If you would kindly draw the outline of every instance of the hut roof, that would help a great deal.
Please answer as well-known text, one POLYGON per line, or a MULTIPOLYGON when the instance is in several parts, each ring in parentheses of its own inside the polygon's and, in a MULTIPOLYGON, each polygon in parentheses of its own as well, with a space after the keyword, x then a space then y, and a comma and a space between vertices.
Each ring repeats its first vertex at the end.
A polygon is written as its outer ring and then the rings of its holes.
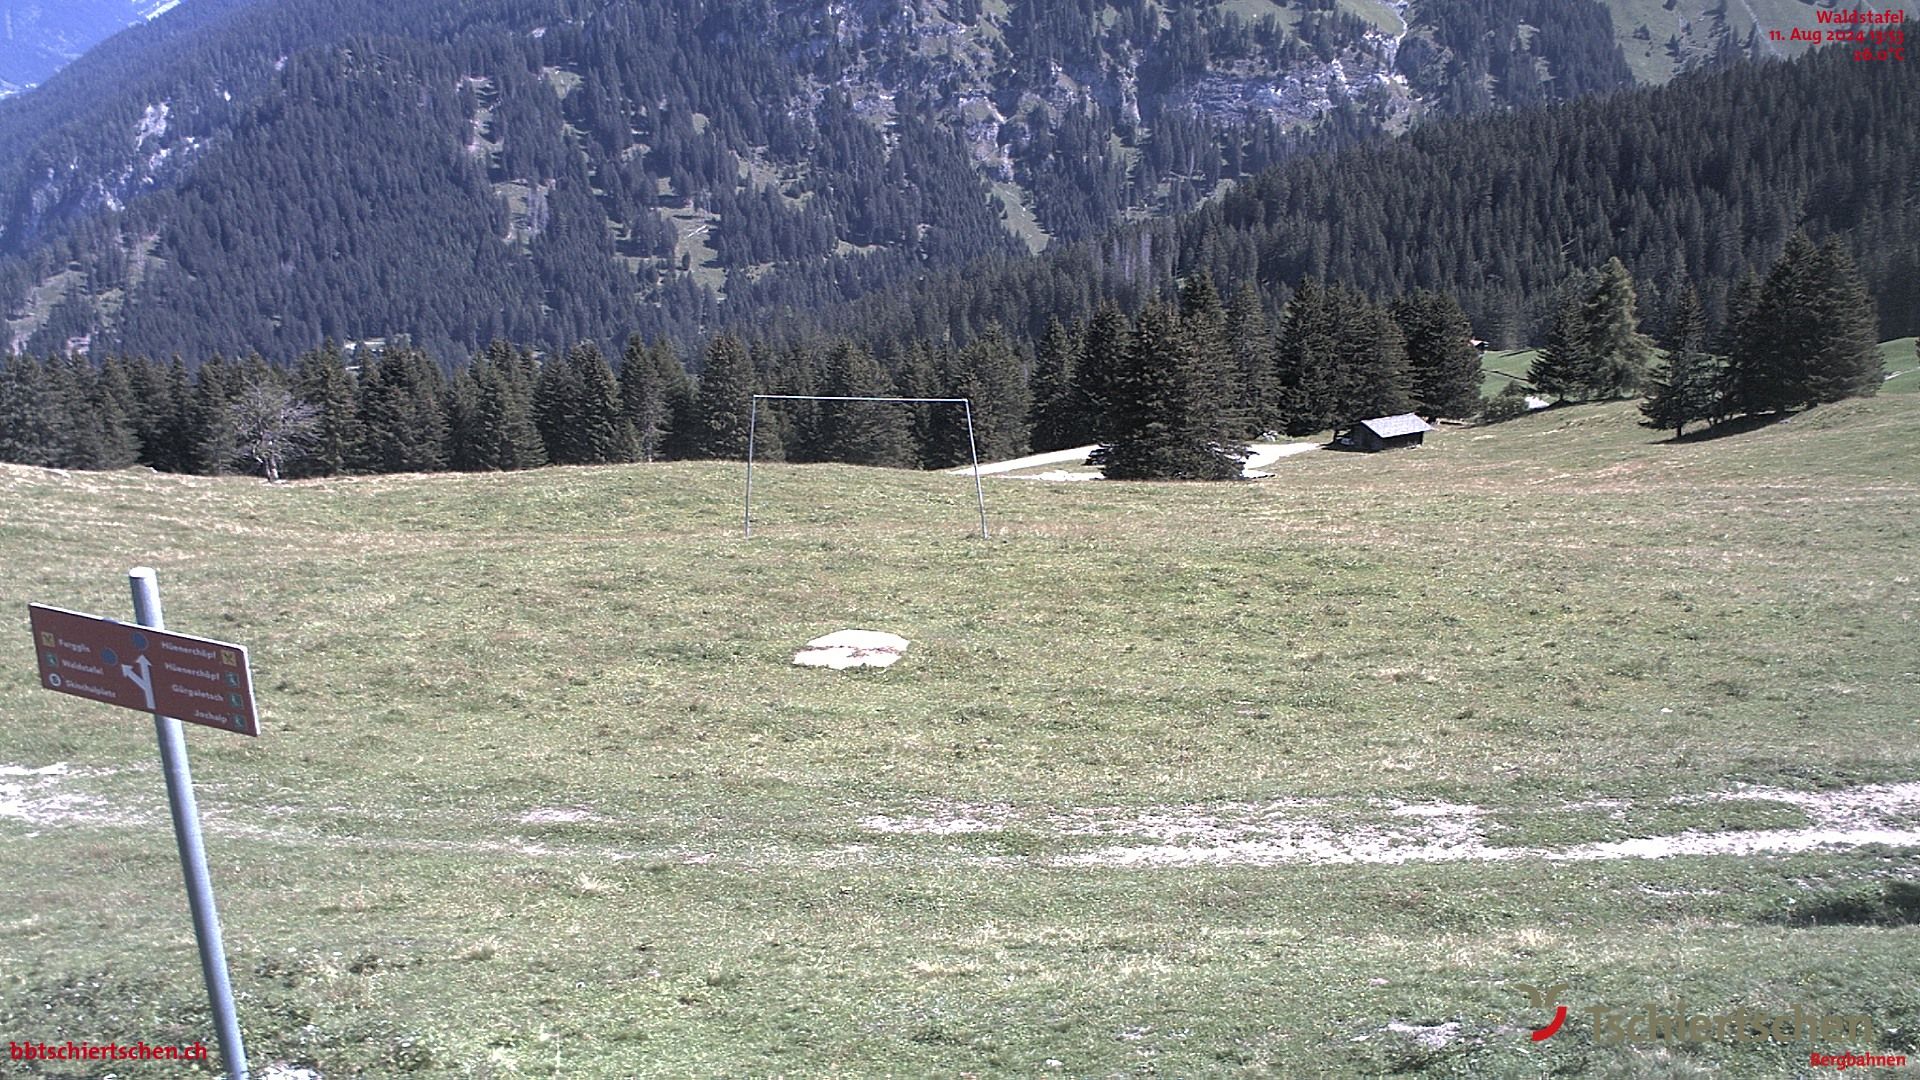
POLYGON ((1410 434, 1430 431, 1434 429, 1417 415, 1412 413, 1370 419, 1361 421, 1360 425, 1370 430, 1377 436, 1384 439, 1410 434))

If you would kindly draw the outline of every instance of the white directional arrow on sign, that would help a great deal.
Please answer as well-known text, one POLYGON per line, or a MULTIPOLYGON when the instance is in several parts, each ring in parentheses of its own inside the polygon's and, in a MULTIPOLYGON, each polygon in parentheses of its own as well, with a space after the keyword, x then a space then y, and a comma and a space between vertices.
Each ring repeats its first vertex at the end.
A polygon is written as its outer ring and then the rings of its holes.
POLYGON ((136 676, 133 665, 123 664, 119 666, 126 677, 141 689, 146 699, 146 705, 149 710, 155 707, 154 695, 151 683, 150 660, 146 655, 142 654, 135 659, 140 671, 136 676))

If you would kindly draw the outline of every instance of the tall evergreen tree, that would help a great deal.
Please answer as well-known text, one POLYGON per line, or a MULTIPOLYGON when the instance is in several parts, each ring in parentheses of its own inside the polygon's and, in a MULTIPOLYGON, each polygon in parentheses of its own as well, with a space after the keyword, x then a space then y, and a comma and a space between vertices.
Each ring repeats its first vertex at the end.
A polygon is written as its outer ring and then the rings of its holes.
POLYGON ((130 425, 116 398, 100 385, 93 368, 82 356, 49 358, 48 367, 50 376, 67 417, 63 426, 66 433, 62 465, 69 468, 95 470, 123 468, 134 463, 137 456, 135 438, 130 425))
POLYGON ((192 393, 185 411, 187 434, 187 465, 189 471, 200 474, 212 474, 224 471, 235 456, 236 447, 228 417, 229 407, 245 386, 238 368, 216 353, 200 365, 195 374, 192 393))
POLYGON ((532 410, 549 463, 557 465, 583 464, 588 460, 588 452, 582 436, 583 428, 579 421, 585 389, 581 382, 578 370, 563 356, 548 355, 540 364, 532 395, 532 410))
POLYGON ((56 467, 64 460, 69 415, 59 389, 40 362, 26 355, 0 355, 0 461, 29 465, 56 467))
POLYGON ((1180 479, 1215 480, 1239 478, 1247 447, 1237 441, 1217 400, 1220 389, 1217 366, 1203 355, 1203 335, 1188 335, 1165 307, 1151 304, 1136 321, 1131 348, 1117 380, 1113 415, 1117 436, 1103 446, 1105 475, 1111 479, 1180 479))
POLYGON ((644 345, 637 334, 627 344, 620 373, 620 389, 626 418, 634 433, 636 451, 640 461, 655 461, 665 456, 677 420, 682 420, 692 394, 691 381, 670 342, 662 339, 650 346, 644 345))
POLYGON ((1236 412, 1245 420, 1240 433, 1250 437, 1277 430, 1282 424, 1275 393, 1272 364, 1273 347, 1264 302, 1254 281, 1244 279, 1236 289, 1227 310, 1227 329, 1234 379, 1236 412))
MULTIPOLYGON (((902 396, 926 398, 944 397, 945 387, 933 349, 923 341, 916 341, 909 346, 900 364, 898 382, 902 396)), ((919 467, 925 469, 939 468, 958 463, 942 459, 941 434, 942 414, 956 408, 951 405, 916 404, 911 406, 909 433, 919 467)))
POLYGON ((1228 329, 1227 313, 1211 275, 1203 270, 1190 275, 1181 283, 1178 313, 1179 328, 1192 352, 1192 360, 1199 366, 1195 375, 1207 384, 1199 389, 1203 399, 1199 406, 1217 412, 1221 430, 1239 434, 1248 428, 1251 419, 1240 407, 1240 390, 1235 381, 1235 364, 1228 329))
POLYGON ((295 364, 294 385, 296 395, 317 410, 314 444, 297 467, 305 475, 331 476, 343 473, 352 465, 356 448, 362 441, 354 376, 347 369, 343 355, 331 337, 316 350, 302 355, 295 364))
POLYGON ((466 468, 485 471, 529 469, 547 464, 545 444, 533 417, 532 354, 497 340, 480 353, 471 367, 473 383, 472 421, 466 434, 466 468))
POLYGON ((569 349, 566 362, 571 371, 570 383, 578 390, 572 422, 576 427, 573 437, 579 452, 579 463, 598 464, 629 462, 636 457, 635 436, 625 414, 617 381, 605 357, 594 342, 580 342, 569 349))
POLYGON ((1541 394, 1558 402, 1584 396, 1596 377, 1597 365, 1589 350, 1589 339, 1583 314, 1582 295, 1585 291, 1586 276, 1582 275, 1566 283, 1559 289, 1548 319, 1544 346, 1529 367, 1527 379, 1541 394))
POLYGON ((1712 419, 1720 409, 1721 371, 1718 361, 1705 351, 1707 336, 1705 314, 1697 291, 1689 283, 1676 296, 1668 317, 1665 342, 1666 359, 1651 375, 1649 396, 1641 407, 1648 426, 1673 430, 1676 437, 1684 435, 1686 424, 1712 419))
POLYGON ((1405 343, 1400 330, 1390 313, 1352 290, 1337 290, 1340 333, 1338 370, 1341 389, 1334 419, 1342 427, 1364 419, 1405 413, 1413 407, 1407 388, 1405 343))
POLYGON ((1794 232, 1752 299, 1742 305, 1739 324, 1733 328, 1733 348, 1727 368, 1727 408, 1730 413, 1760 413, 1785 411, 1811 403, 1809 362, 1820 350, 1829 327, 1815 324, 1811 317, 1825 286, 1819 279, 1818 250, 1804 232, 1794 232))
POLYGON ((1284 311, 1282 326, 1275 348, 1274 372, 1285 433, 1296 437, 1330 429, 1340 422, 1337 368, 1339 359, 1338 320, 1333 295, 1315 278, 1306 278, 1297 286, 1284 311))
POLYGON ((1050 320, 1046 331, 1036 348, 1034 365, 1030 385, 1032 405, 1031 414, 1032 447, 1040 452, 1063 449, 1082 444, 1079 438, 1083 425, 1075 407, 1073 381, 1079 344, 1075 336, 1056 317, 1050 320))
POLYGON ((1876 395, 1885 377, 1884 365, 1876 342, 1878 319, 1873 301, 1851 257, 1837 239, 1829 238, 1815 254, 1812 277, 1819 287, 1807 318, 1822 330, 1814 352, 1808 359, 1808 400, 1817 403, 1835 402, 1849 397, 1876 395))
POLYGON ((1472 329, 1463 311, 1449 293, 1416 290, 1395 304, 1393 311, 1405 339, 1409 389, 1416 411, 1430 420, 1439 417, 1469 417, 1477 414, 1484 403, 1481 393, 1481 356, 1472 341, 1472 329))
POLYGON ((449 438, 445 378, 437 365, 421 350, 402 344, 392 344, 365 362, 360 383, 359 415, 362 422, 363 441, 359 456, 361 468, 382 473, 439 471, 447 467, 449 438))
POLYGON ((1027 422, 1030 399, 1020 354, 999 325, 993 323, 954 357, 948 396, 969 398, 980 459, 984 462, 1008 459, 1027 454, 1030 446, 1027 422))
POLYGON ((1582 321, 1586 337, 1585 352, 1593 370, 1586 391, 1593 397, 1615 398, 1637 391, 1653 359, 1652 343, 1639 331, 1635 289, 1632 278, 1619 257, 1612 257, 1601 269, 1582 306, 1582 321))
POLYGON ((1118 430, 1113 411, 1122 372, 1127 363, 1131 347, 1132 331, 1126 316, 1109 303, 1095 313, 1084 336, 1079 363, 1075 370, 1072 384, 1074 408, 1083 425, 1077 433, 1079 440, 1104 442, 1113 440, 1118 430))
MULTIPOLYGON (((858 402, 820 402, 817 453, 826 460, 858 465, 904 467, 913 463, 915 455, 910 444, 910 415, 897 403, 858 402)), ((868 352, 850 342, 840 342, 827 351, 823 366, 822 393, 835 396, 893 396, 891 382, 868 352)))
MULTIPOLYGON (((690 455, 699 458, 744 459, 747 453, 749 411, 752 395, 758 392, 754 373, 746 348, 731 335, 722 335, 709 342, 695 398, 690 435, 690 455)), ((777 447, 777 434, 771 430, 755 435, 772 437, 770 445, 756 438, 757 448, 770 450, 777 447)))

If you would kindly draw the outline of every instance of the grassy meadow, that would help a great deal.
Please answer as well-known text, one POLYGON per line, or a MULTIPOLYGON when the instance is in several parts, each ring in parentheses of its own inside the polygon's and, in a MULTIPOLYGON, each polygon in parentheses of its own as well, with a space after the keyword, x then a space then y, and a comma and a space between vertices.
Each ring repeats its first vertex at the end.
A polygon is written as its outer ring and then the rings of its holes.
POLYGON ((1888 393, 1721 438, 1675 444, 1639 426, 1633 403, 1557 408, 1485 428, 1443 428, 1418 452, 1289 457, 1270 480, 1234 485, 987 482, 991 541, 976 537, 971 482, 951 476, 822 466, 759 469, 753 540, 740 539, 740 467, 702 463, 297 482, 0 468, 0 600, 16 617, 0 658, 0 1028, 10 1040, 212 1041, 148 721, 37 687, 24 614, 28 600, 125 617, 128 566, 157 566, 170 628, 248 644, 264 718, 259 740, 191 727, 188 736, 250 1058, 342 1076, 1282 1076, 1379 1075, 1738 1077, 1806 1074, 1808 1051, 1914 1053, 1920 1022, 1912 885, 1920 807, 1896 799, 1867 816, 1893 841, 1689 854, 1698 838, 1768 837, 1844 819, 1865 796, 1920 782, 1920 397, 1888 393), (1807 1007, 1873 1017, 1875 1044, 1608 1044, 1584 1009, 1681 1001, 1696 1012, 1807 1007), (887 671, 801 670, 788 661, 807 639, 847 626, 898 632, 913 648, 887 671), (1566 983, 1567 1029, 1541 1044, 1522 984, 1566 983), (1629 845, 1668 842, 1667 858, 1615 857, 1629 845))

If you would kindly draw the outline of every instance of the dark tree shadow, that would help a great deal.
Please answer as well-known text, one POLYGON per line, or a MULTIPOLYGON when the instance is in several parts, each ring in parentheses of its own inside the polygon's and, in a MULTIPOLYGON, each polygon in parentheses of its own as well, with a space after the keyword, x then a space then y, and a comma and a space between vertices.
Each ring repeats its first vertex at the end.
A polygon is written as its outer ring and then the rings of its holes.
POLYGON ((1787 420, 1798 413, 1788 411, 1772 413, 1746 415, 1728 419, 1712 425, 1689 432, 1682 436, 1671 436, 1659 442, 1670 445, 1704 442, 1759 430, 1787 420))

